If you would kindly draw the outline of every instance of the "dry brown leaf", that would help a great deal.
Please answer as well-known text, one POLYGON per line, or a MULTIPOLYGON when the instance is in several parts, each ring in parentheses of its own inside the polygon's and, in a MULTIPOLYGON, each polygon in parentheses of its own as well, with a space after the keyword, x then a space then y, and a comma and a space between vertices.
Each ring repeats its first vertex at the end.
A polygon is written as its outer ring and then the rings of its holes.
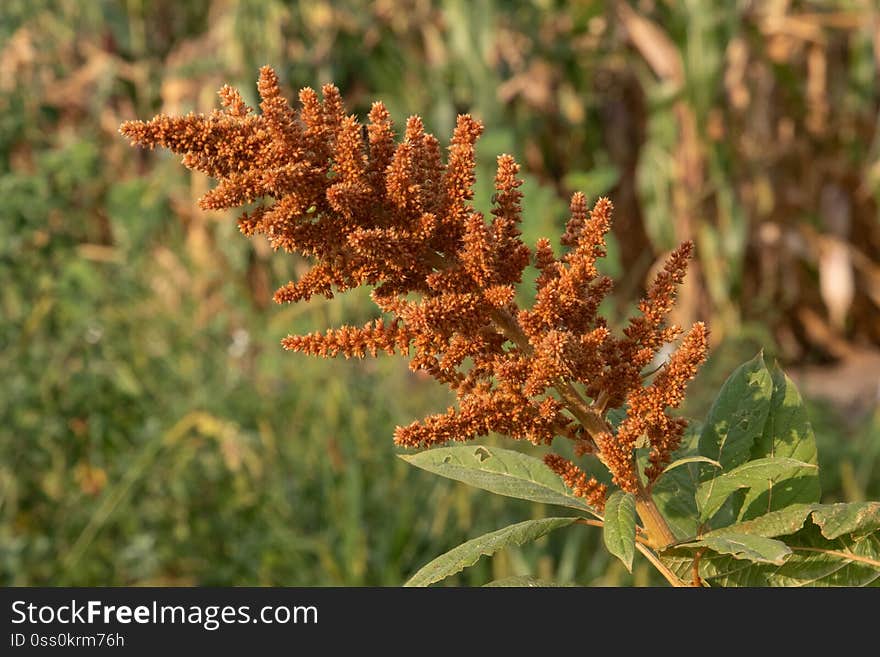
POLYGON ((672 81, 679 85, 684 83, 684 70, 680 53, 672 41, 661 28, 648 19, 638 14, 624 2, 616 2, 615 8, 619 19, 626 29, 629 39, 658 77, 672 81))

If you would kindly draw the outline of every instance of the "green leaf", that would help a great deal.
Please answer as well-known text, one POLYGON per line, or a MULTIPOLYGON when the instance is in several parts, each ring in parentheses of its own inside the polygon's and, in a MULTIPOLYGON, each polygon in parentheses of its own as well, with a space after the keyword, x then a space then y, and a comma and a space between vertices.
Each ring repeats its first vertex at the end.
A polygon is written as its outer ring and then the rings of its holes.
POLYGON ((861 534, 874 532, 880 529, 880 502, 825 504, 795 504, 753 519, 710 531, 701 537, 722 536, 734 533, 773 537, 793 534, 802 529, 807 518, 812 515, 812 521, 819 526, 823 536, 828 539, 834 539, 847 534, 861 534))
POLYGON ((829 539, 834 539, 845 534, 871 532, 880 529, 880 502, 862 502, 860 503, 847 503, 818 506, 812 516, 813 520, 821 529, 822 535, 829 539))
POLYGON ((676 452, 681 466, 663 474, 652 486, 652 496, 654 501, 669 526, 678 540, 687 540, 695 536, 699 527, 697 506, 694 498, 696 489, 699 483, 700 461, 686 462, 695 455, 699 432, 691 428, 686 435, 683 447, 676 452))
MULTIPOLYGON (((765 365, 761 352, 756 357, 737 368, 723 385, 710 410, 699 440, 699 454, 721 463, 724 470, 730 470, 748 461, 753 445, 762 434, 770 408, 773 386, 771 374, 765 365)), ((714 477, 716 472, 714 468, 705 468, 703 480, 714 477)))
MULTIPOLYGON (((876 534, 859 537, 847 535, 831 540, 826 539, 815 525, 812 524, 785 541, 792 553, 782 565, 746 561, 727 555, 712 552, 704 554, 699 562, 699 572, 704 581, 713 586, 779 586, 794 587, 817 586, 880 586, 880 536, 876 534)), ((693 567, 693 554, 691 549, 677 548, 660 555, 663 562, 681 578, 690 578, 693 567)))
POLYGON ((734 492, 741 489, 750 489, 756 486, 765 487, 772 486, 773 480, 782 480, 817 470, 816 465, 787 458, 761 458, 746 463, 724 474, 704 482, 697 489, 695 498, 700 512, 700 521, 705 522, 711 518, 734 492))
POLYGON ((558 587, 558 584, 544 581, 528 575, 524 576, 514 576, 492 581, 484 585, 484 587, 539 587, 543 588, 550 587, 558 587))
POLYGON ((522 453, 501 448, 469 445, 437 448, 409 455, 399 455, 404 460, 427 471, 505 496, 588 511, 596 515, 594 510, 580 498, 574 496, 559 476, 552 471, 540 460, 522 453))
POLYGON ((621 491, 617 491, 608 497, 605 507, 603 531, 603 536, 605 544, 610 553, 620 559, 626 567, 631 573, 635 547, 636 523, 636 508, 635 499, 632 494, 621 491))
POLYGON ((719 468, 723 467, 719 462, 704 456, 692 456, 690 457, 680 458, 667 465, 662 472, 661 475, 667 473, 672 470, 683 465, 694 463, 707 463, 719 468))
POLYGON ((521 522, 468 541, 436 558, 419 570, 403 586, 410 587, 423 587, 446 578, 476 563, 483 555, 490 556, 511 545, 521 545, 535 540, 556 529, 573 524, 578 519, 574 517, 557 517, 521 522))
MULTIPOLYGON (((791 506, 818 502, 819 494, 817 468, 785 468, 763 479, 756 477, 742 485, 729 479, 731 471, 749 461, 764 458, 781 457, 812 465, 816 464, 815 440, 801 399, 795 386, 777 366, 769 371, 760 355, 739 367, 728 379, 715 401, 705 424, 676 455, 652 489, 653 498, 679 541, 691 539, 709 519, 713 529, 726 526, 741 527, 734 522, 754 519, 791 506), (718 487, 709 483, 724 476, 718 487)), ((809 513, 810 507, 793 512, 801 517, 788 521, 796 526, 790 532, 798 531, 809 513)))
MULTIPOLYGON (((750 458, 753 447, 763 432, 769 412, 773 388, 772 377, 763 360, 763 355, 759 352, 756 357, 737 368, 723 385, 710 410, 700 436, 698 454, 720 462, 724 471, 729 471, 747 462, 750 458)), ((712 524, 718 526, 726 525, 735 521, 741 508, 744 491, 730 497, 712 518, 712 524)), ((722 473, 717 468, 701 465, 699 469, 699 481, 711 480, 722 473)))
MULTIPOLYGON (((817 465, 817 452, 814 435, 801 396, 794 384, 776 364, 771 372, 773 387, 770 408, 762 434, 756 441, 751 453, 751 460, 769 457, 783 457, 817 465)), ((767 480, 764 485, 757 484, 752 486, 744 497, 738 519, 747 520, 796 504, 817 503, 820 497, 818 469, 792 471, 791 476, 767 480)))
POLYGON ((721 536, 710 536, 682 546, 696 548, 704 547, 720 554, 730 555, 735 559, 779 565, 783 564, 788 556, 793 552, 784 542, 756 535, 740 534, 731 532, 721 536))
POLYGON ((661 555, 664 562, 681 577, 692 571, 694 554, 687 551, 696 547, 709 547, 720 554, 703 555, 699 565, 701 576, 711 584, 727 586, 880 586, 880 512, 880 502, 846 504, 798 504, 708 533, 695 542, 677 546, 661 555), (770 567, 745 550, 738 556, 739 564, 716 548, 719 544, 709 542, 732 538, 740 540, 745 536, 755 538, 786 537, 785 542, 791 552, 781 566, 770 567), (752 563, 742 564, 747 559, 753 559, 752 563), (804 524, 811 517, 812 523, 804 524))
POLYGON ((704 534, 703 538, 714 536, 722 536, 730 534, 744 534, 760 536, 769 538, 793 534, 802 529, 806 520, 810 514, 818 505, 808 504, 794 504, 787 508, 772 512, 751 520, 738 523, 714 530, 704 534))

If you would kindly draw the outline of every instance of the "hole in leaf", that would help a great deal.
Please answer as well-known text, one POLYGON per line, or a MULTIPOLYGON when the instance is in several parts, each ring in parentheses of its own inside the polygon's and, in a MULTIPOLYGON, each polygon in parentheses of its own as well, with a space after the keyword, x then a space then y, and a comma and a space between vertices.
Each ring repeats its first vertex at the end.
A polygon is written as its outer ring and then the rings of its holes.
POLYGON ((477 447, 474 452, 475 457, 481 462, 482 462, 491 457, 490 452, 486 448, 482 447, 477 447))

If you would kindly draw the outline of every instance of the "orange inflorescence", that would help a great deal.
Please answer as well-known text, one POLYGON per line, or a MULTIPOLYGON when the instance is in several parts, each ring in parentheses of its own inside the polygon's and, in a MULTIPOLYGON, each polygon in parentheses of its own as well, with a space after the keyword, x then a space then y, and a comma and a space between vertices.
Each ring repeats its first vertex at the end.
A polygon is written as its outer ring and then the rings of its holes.
POLYGON ((607 486, 598 482, 595 478, 589 477, 576 465, 570 461, 556 454, 550 453, 545 455, 544 460, 545 464, 562 478, 566 485, 571 488, 575 496, 583 498, 599 512, 603 511, 607 490, 607 486))
MULTIPOLYGON (((457 406, 395 430, 395 442, 405 447, 425 447, 497 432, 548 446, 557 435, 573 440, 577 455, 594 454, 608 467, 617 486, 634 493, 643 485, 633 457, 639 437, 646 436, 651 449, 645 477, 655 479, 680 441, 685 422, 666 413, 681 402, 685 386, 705 357, 708 331, 696 323, 664 369, 645 387, 641 375, 663 345, 682 333, 665 322, 694 246, 687 242, 672 254, 621 337, 614 336, 597 312, 612 283, 597 271, 596 260, 604 255, 613 207, 604 197, 590 208, 583 194, 574 194, 558 258, 547 240, 538 241, 534 255, 520 238, 521 204, 519 166, 510 155, 498 156, 491 220, 472 208, 476 144, 483 126, 468 115, 459 116, 445 160, 438 139, 426 133, 420 117, 409 118, 399 144, 386 108, 375 102, 364 126, 345 112, 339 90, 326 84, 321 94, 303 88, 296 110, 283 98, 275 71, 265 66, 259 75, 260 114, 247 107, 239 93, 227 86, 219 92, 223 108, 209 114, 126 122, 120 130, 136 146, 164 147, 182 155, 184 164, 219 181, 199 202, 204 209, 224 209, 257 204, 237 220, 244 235, 264 235, 274 247, 311 257, 313 267, 274 293, 278 304, 298 301, 370 285, 374 302, 390 319, 283 339, 284 349, 320 356, 363 357, 381 352, 408 354, 412 369, 424 371, 457 392, 457 406), (516 287, 530 261, 539 269, 535 303, 523 310, 515 302, 516 287), (629 403, 628 413, 616 433, 603 418, 606 410, 629 403)), ((606 489, 563 458, 550 454, 546 462, 579 495, 601 508, 606 489)))

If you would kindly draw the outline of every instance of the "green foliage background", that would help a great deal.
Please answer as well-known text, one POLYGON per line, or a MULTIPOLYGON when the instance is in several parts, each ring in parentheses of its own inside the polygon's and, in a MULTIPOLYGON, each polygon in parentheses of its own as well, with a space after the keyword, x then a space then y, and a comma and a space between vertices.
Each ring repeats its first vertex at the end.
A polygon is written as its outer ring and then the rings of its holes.
MULTIPOLYGON (((876 203, 880 189, 880 151, 874 139, 880 54, 870 1, 767 3, 774 18, 812 31, 800 41, 772 33, 758 3, 489 1, 353 0, 301 2, 5 0, 0 12, 0 585, 399 585, 431 558, 475 535, 524 519, 549 515, 543 506, 479 493, 408 466, 394 456, 392 428, 448 405, 447 391, 408 370, 403 360, 323 361, 284 353, 277 344, 285 334, 368 320, 373 310, 363 293, 289 308, 270 304, 272 289, 297 275, 303 264, 239 236, 231 215, 200 213, 195 202, 210 183, 187 173, 171 155, 134 152, 115 132, 120 121, 164 112, 209 111, 222 82, 236 85, 254 103, 257 67, 272 63, 290 91, 334 80, 361 117, 373 99, 383 99, 398 122, 417 112, 444 141, 459 111, 471 111, 486 123, 478 174, 477 206, 488 206, 496 153, 512 152, 526 165, 525 239, 559 234, 571 190, 636 197, 644 234, 623 230, 612 243, 606 270, 622 280, 607 310, 614 323, 624 321, 652 264, 681 238, 697 238, 699 257, 694 282, 683 300, 682 320, 708 318, 719 341, 687 411, 699 417, 730 370, 761 347, 791 367, 837 362, 880 341, 876 291, 880 248, 876 203), (830 239, 848 246, 857 287, 842 326, 827 332, 833 299, 822 289, 824 247, 830 239), (849 199, 850 232, 841 233, 812 194, 806 161, 849 199), (766 112, 791 139, 762 142, 752 112, 766 112), (767 259, 781 250, 774 236, 802 240, 781 263, 767 259), (734 63, 742 47, 757 68, 737 81, 734 63), (824 52, 827 88, 816 92, 814 69, 824 52), (689 173, 678 166, 690 147, 702 163, 689 173), (637 15, 662 32, 641 36, 637 15), (679 73, 663 78, 663 63, 678 62, 679 73), (697 130, 688 143, 683 135, 689 114, 697 130), (737 113, 735 97, 744 90, 751 100, 737 113)), ((579 526, 480 563, 451 582, 472 584, 519 575, 596 585, 653 583, 648 566, 637 557, 632 576, 603 550, 600 531, 579 526)), ((880 499, 880 417, 875 400, 843 407, 812 399, 825 501, 880 499)))

